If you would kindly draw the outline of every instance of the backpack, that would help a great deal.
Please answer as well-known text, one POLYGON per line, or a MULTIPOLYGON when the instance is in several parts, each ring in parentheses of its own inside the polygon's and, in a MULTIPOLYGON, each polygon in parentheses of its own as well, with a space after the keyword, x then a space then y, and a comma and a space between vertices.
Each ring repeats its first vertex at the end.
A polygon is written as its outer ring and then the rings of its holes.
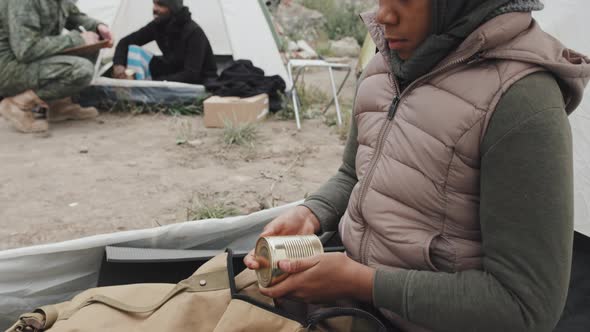
POLYGON ((21 315, 19 319, 7 332, 66 332, 83 331, 87 332, 110 331, 172 331, 179 332, 210 331, 214 332, 267 331, 301 332, 306 331, 344 331, 359 330, 359 326, 365 326, 362 330, 381 331, 389 330, 380 320, 370 313, 356 308, 328 308, 317 311, 303 319, 297 317, 275 306, 273 300, 259 293, 255 271, 246 270, 235 277, 232 253, 230 249, 226 254, 216 256, 202 266, 190 277, 176 284, 142 284, 95 288, 85 291, 74 297, 71 301, 39 308, 33 312, 21 315))

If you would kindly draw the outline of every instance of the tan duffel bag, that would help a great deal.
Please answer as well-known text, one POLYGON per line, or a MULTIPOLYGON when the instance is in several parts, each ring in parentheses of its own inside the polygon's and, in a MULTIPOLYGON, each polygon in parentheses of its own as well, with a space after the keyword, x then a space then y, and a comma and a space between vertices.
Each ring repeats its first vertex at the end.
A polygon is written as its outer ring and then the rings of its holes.
POLYGON ((386 327, 374 316, 362 310, 350 308, 332 308, 319 311, 302 320, 274 307, 272 299, 266 298, 259 293, 255 272, 247 270, 234 278, 232 262, 232 253, 228 253, 216 257, 204 264, 192 276, 176 285, 168 284, 143 284, 96 288, 83 292, 68 302, 42 307, 31 313, 22 315, 17 323, 6 332, 66 332, 125 331, 182 332, 211 331, 215 332, 260 331, 349 331, 353 329, 353 318, 364 321, 363 326, 374 326, 369 329, 387 331, 386 327))

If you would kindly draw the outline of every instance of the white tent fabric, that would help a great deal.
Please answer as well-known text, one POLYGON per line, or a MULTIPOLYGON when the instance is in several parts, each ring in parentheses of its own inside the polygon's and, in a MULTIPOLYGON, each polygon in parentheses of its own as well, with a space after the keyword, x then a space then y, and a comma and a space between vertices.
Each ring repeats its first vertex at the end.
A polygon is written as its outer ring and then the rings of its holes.
MULTIPOLYGON (((590 237, 590 115, 590 89, 586 89, 585 98, 580 106, 570 117, 574 140, 574 163, 575 185, 575 230, 590 237)), ((590 1, 584 0, 545 0, 545 10, 535 13, 535 17, 540 23, 544 30, 552 34, 570 48, 585 54, 590 54, 590 39, 585 33, 588 29, 588 23, 584 18, 590 10, 590 1)))
POLYGON ((236 217, 219 220, 205 220, 178 224, 150 229, 96 236, 66 242, 0 252, 0 332, 17 320, 18 315, 43 305, 65 301, 81 291, 97 285, 99 270, 106 246, 114 245, 139 248, 221 250, 230 247, 238 252, 252 249, 263 227, 274 218, 301 202, 259 212, 249 216, 236 217))
MULTIPOLYGON (((215 55, 226 55, 233 56, 234 60, 243 59, 251 60, 254 65, 264 70, 267 76, 278 75, 288 82, 286 69, 274 38, 272 30, 265 16, 263 8, 258 0, 184 0, 185 5, 191 10, 193 18, 204 30, 211 44, 215 55)), ((153 19, 152 14, 153 0, 79 0, 78 5, 81 11, 110 25, 117 40, 126 36, 144 26, 153 19)), ((146 47, 156 53, 160 52, 154 42, 146 47)), ((109 50, 105 55, 111 55, 115 50, 109 50)))

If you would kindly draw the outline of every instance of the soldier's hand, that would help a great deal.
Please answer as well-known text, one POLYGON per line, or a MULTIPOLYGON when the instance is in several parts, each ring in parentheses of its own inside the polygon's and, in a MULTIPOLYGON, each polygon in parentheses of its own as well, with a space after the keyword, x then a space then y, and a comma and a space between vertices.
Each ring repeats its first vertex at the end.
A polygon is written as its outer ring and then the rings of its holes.
POLYGON ((109 41, 108 42, 107 47, 110 48, 114 46, 114 39, 113 34, 109 27, 103 24, 99 24, 97 28, 98 33, 101 39, 109 41))
POLYGON ((125 74, 126 67, 121 65, 115 65, 113 68, 113 78, 120 79, 126 79, 126 72, 125 74))
POLYGON ((87 32, 82 32, 81 35, 85 42, 85 45, 91 45, 96 44, 99 42, 99 38, 100 38, 98 34, 94 32, 86 31, 87 32))

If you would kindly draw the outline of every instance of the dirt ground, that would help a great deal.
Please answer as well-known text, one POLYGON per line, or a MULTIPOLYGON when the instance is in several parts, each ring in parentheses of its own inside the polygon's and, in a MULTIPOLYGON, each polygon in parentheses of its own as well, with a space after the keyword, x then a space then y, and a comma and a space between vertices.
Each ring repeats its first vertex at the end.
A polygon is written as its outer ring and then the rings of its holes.
MULTIPOLYGON (((188 209, 192 209, 198 202, 215 201, 245 214, 299 200, 315 190, 337 170, 344 147, 334 129, 326 126, 321 119, 305 120, 302 131, 296 131, 295 121, 268 120, 259 126, 259 138, 253 147, 227 147, 222 141, 223 130, 205 129, 201 117, 174 117, 162 115, 107 114, 95 121, 83 122, 69 122, 53 125, 49 136, 21 135, 14 130, 0 117, 0 250, 67 240, 104 233, 153 227, 186 221, 188 209), (191 143, 177 145, 179 139, 191 143)), ((326 89, 328 80, 320 73, 310 75, 306 80, 326 89)), ((354 81, 350 80, 344 93, 345 98, 351 98, 354 81)))

